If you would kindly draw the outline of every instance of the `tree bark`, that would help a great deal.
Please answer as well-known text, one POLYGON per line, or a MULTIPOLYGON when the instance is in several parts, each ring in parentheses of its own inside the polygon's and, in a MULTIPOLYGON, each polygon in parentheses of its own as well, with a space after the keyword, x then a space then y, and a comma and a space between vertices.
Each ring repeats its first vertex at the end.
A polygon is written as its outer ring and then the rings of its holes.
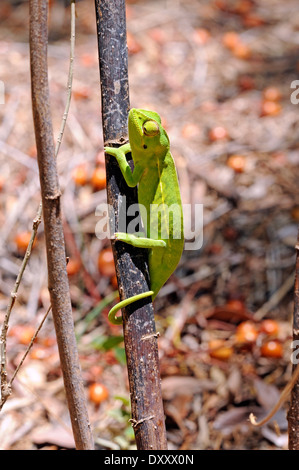
MULTIPOLYGON (((288 422, 289 444, 289 450, 299 450, 299 380, 294 386, 291 395, 291 402, 288 414, 288 422)), ((293 325, 293 337, 294 345, 299 345, 299 231, 298 236, 296 248, 296 262, 295 275, 294 298, 293 325)), ((299 365, 297 364, 293 364, 293 372, 299 365)))
POLYGON ((48 268, 48 283, 55 327, 68 406, 70 413, 76 448, 82 450, 93 449, 93 441, 87 411, 86 400, 81 373, 73 322, 71 302, 66 267, 66 257, 61 215, 61 195, 58 181, 50 106, 48 80, 47 46, 48 38, 47 24, 48 18, 48 0, 30 0, 30 51, 31 73, 32 101, 34 124, 39 168, 45 232, 48 268))
MULTIPOLYGON (((160 381, 157 335, 155 327, 153 306, 150 299, 145 299, 129 306, 123 310, 123 328, 131 398, 132 420, 138 450, 158 450, 167 449, 166 433, 160 381)), ((105 145, 118 146, 127 141, 127 119, 129 108, 128 59, 127 53, 126 34, 125 0, 95 0, 98 39, 100 74, 102 97, 102 112, 103 132, 105 145)), ((114 255, 120 295, 121 299, 149 290, 149 281, 147 260, 148 256, 147 250, 135 248, 125 243, 111 241, 114 255)), ((112 156, 106 156, 107 188, 108 204, 113 208, 112 213, 115 218, 115 230, 117 231, 126 210, 131 204, 137 204, 137 191, 127 186, 116 161, 112 156)))

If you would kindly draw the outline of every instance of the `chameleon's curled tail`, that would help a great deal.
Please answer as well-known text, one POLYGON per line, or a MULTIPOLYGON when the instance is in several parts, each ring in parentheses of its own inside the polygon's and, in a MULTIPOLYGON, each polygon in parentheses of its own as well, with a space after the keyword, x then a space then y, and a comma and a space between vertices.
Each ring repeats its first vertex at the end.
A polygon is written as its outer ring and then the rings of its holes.
POLYGON ((146 291, 148 292, 141 293, 124 300, 116 304, 109 312, 108 317, 110 322, 116 325, 118 325, 122 323, 122 318, 121 316, 117 317, 115 316, 116 312, 125 307, 136 301, 140 300, 144 298, 152 296, 154 293, 154 291, 146 291))

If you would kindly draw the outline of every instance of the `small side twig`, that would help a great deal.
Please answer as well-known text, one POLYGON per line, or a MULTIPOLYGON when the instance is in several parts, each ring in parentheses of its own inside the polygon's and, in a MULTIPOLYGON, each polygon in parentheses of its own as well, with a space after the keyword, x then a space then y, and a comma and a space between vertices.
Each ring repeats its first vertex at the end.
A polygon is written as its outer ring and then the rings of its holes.
POLYGON ((75 0, 72 0, 71 5, 71 27, 70 50, 70 59, 68 75, 67 84, 67 95, 66 104, 58 136, 55 149, 55 157, 57 158, 61 144, 66 124, 69 112, 70 104, 71 103, 72 89, 74 67, 75 45, 75 0))
POLYGON ((33 345, 34 342, 38 335, 38 334, 42 327, 47 317, 51 310, 51 305, 50 305, 47 310, 43 318, 35 332, 20 362, 16 368, 9 382, 10 389, 11 387, 13 382, 17 374, 24 362, 33 345))
MULTIPOLYGON (((291 405, 288 413, 289 431, 289 450, 299 450, 299 430, 298 421, 299 399, 299 365, 294 363, 292 376, 280 395, 279 400, 266 416, 259 421, 258 422, 252 412, 249 417, 251 423, 255 426, 262 426, 269 422, 287 399, 291 391, 292 392, 291 399, 291 405)), ((299 338, 299 231, 298 234, 298 240, 296 246, 296 261, 295 284, 294 283, 294 276, 290 276, 279 291, 286 293, 288 285, 291 279, 294 286, 294 302, 293 325, 293 340, 298 342, 299 338)), ((277 301, 277 296, 274 295, 274 300, 277 301)))
POLYGON ((282 285, 260 309, 255 312, 254 317, 256 320, 260 320, 280 302, 291 289, 294 283, 294 273, 292 273, 285 281, 282 285))
POLYGON ((277 402, 270 412, 263 418, 259 421, 256 420, 256 418, 252 412, 249 417, 251 423, 255 426, 262 426, 269 422, 285 402, 287 399, 289 395, 299 378, 299 369, 298 364, 290 380, 282 391, 278 401, 277 402))
POLYGON ((6 339, 9 322, 12 310, 16 300, 18 291, 22 278, 30 257, 32 250, 33 244, 35 240, 38 228, 41 222, 42 209, 42 205, 40 204, 37 215, 33 221, 33 225, 32 230, 31 237, 16 280, 13 290, 12 289, 10 300, 6 312, 3 324, 1 329, 0 340, 0 356, 1 360, 0 369, 1 393, 0 410, 5 402, 10 394, 11 388, 7 382, 6 361, 6 339))

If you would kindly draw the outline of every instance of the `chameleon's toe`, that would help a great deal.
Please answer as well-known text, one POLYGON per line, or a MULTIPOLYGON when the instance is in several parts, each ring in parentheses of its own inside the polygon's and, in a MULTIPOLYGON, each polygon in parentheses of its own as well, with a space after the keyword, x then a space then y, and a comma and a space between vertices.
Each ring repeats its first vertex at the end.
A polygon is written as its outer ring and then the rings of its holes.
POLYGON ((114 233, 113 235, 111 235, 110 239, 113 240, 121 240, 121 241, 126 239, 126 235, 125 237, 126 234, 123 234, 119 232, 114 233))
POLYGON ((113 150, 113 148, 105 147, 104 148, 104 152, 110 155, 114 155, 113 150))
POLYGON ((126 241, 127 239, 127 234, 119 232, 115 232, 117 233, 114 233, 114 239, 117 240, 122 241, 126 241))

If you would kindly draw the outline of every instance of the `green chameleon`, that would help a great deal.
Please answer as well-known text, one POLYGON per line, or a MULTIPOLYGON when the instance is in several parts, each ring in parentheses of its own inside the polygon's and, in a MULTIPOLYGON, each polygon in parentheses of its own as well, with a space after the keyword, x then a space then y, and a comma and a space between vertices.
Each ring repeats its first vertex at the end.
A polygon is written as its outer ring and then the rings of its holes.
POLYGON ((149 249, 149 259, 150 291, 135 295, 120 302, 111 309, 108 316, 110 321, 114 324, 121 324, 122 318, 115 315, 117 311, 136 301, 151 296, 153 300, 161 288, 176 268, 181 257, 184 245, 183 222, 183 215, 181 199, 175 163, 170 152, 170 145, 168 136, 161 124, 161 118, 156 112, 139 109, 131 109, 128 117, 129 143, 125 144, 118 148, 105 147, 105 152, 115 157, 125 180, 129 187, 135 187, 138 183, 138 200, 141 215, 146 234, 142 232, 131 234, 119 232, 114 234, 113 238, 137 247, 149 249), (132 172, 125 155, 131 152, 135 168, 132 172))

